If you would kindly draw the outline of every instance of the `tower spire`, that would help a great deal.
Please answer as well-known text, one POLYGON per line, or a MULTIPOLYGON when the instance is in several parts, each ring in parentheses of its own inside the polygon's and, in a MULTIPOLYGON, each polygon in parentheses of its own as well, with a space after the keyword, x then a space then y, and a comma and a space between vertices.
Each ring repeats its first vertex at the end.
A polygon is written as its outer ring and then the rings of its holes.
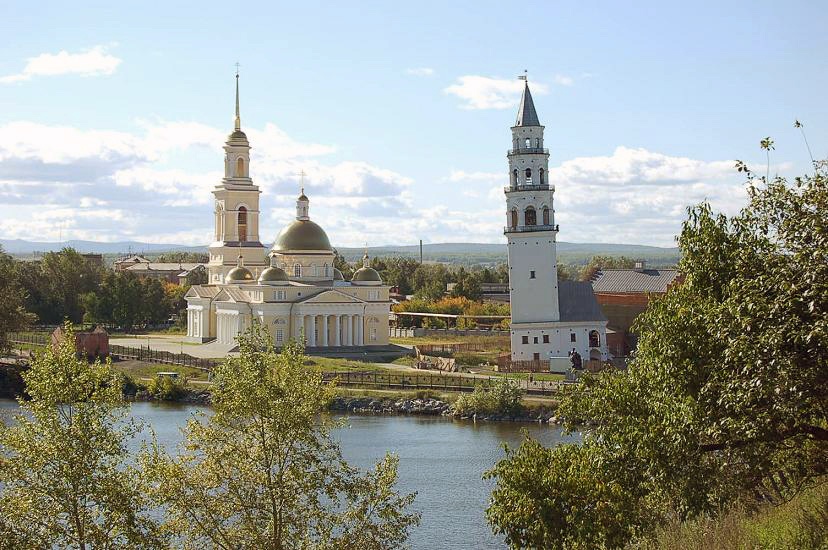
POLYGON ((235 101, 235 130, 240 132, 240 117, 239 94, 239 64, 237 61, 236 66, 236 71, 235 76, 236 80, 235 101))
POLYGON ((524 89, 522 95, 515 126, 541 126, 538 117, 528 85, 528 73, 526 70, 524 75, 518 77, 519 79, 524 81, 525 83, 524 89))

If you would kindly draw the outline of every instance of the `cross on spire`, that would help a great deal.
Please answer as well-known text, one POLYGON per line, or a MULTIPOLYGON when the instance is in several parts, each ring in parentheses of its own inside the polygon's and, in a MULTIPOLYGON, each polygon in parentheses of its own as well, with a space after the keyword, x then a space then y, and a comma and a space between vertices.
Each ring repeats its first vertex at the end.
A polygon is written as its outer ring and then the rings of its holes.
POLYGON ((304 185, 305 177, 307 176, 306 172, 302 169, 298 175, 300 176, 301 188, 301 192, 304 193, 304 185))
POLYGON ((240 118, 239 95, 239 69, 240 65, 237 61, 235 64, 236 70, 235 76, 236 80, 236 85, 235 108, 235 130, 240 132, 240 118))

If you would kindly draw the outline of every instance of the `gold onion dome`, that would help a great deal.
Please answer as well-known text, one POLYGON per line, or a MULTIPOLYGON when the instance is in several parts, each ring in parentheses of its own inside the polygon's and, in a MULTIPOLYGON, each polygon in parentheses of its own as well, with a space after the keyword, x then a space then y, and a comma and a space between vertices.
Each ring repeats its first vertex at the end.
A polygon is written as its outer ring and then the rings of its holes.
POLYGON ((279 284, 287 284, 289 280, 287 273, 282 269, 275 265, 275 261, 273 257, 271 257, 271 265, 261 273, 258 280, 260 284, 266 284, 270 285, 279 284))
POLYGON ((319 225, 312 221, 308 220, 296 220, 281 230, 275 241, 272 250, 276 252, 306 250, 316 250, 333 251, 328 237, 326 233, 319 225))
POLYGON ((374 269, 370 267, 363 267, 355 272, 352 278, 352 282, 363 283, 382 283, 382 280, 378 272, 374 269))
POLYGON ((243 260, 241 255, 239 254, 237 266, 229 271, 225 279, 225 284, 233 284, 246 283, 254 281, 254 277, 251 271, 243 266, 243 260))

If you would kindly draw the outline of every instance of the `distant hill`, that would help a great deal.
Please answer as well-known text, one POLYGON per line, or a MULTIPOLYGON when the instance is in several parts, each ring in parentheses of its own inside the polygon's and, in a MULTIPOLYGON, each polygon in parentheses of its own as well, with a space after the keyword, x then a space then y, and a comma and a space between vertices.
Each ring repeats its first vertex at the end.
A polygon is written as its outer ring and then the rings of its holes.
MULTIPOLYGON (((169 251, 206 253, 207 246, 190 246, 174 244, 158 244, 133 241, 115 242, 103 242, 76 240, 60 242, 35 242, 23 240, 0 240, 0 244, 7 253, 19 256, 31 256, 35 254, 59 250, 65 247, 72 247, 80 252, 113 255, 136 253, 156 254, 169 251)), ((558 242, 558 258, 561 263, 584 264, 594 255, 623 256, 645 260, 652 265, 673 265, 679 260, 678 248, 667 248, 641 245, 597 243, 578 243, 558 242)), ((506 244, 468 243, 437 243, 423 245, 423 260, 429 262, 455 263, 467 265, 480 264, 494 264, 506 261, 506 244)), ((414 245, 368 247, 369 255, 374 256, 419 258, 419 245, 414 245)), ((358 261, 362 256, 365 248, 338 247, 338 251, 349 261, 358 261)))

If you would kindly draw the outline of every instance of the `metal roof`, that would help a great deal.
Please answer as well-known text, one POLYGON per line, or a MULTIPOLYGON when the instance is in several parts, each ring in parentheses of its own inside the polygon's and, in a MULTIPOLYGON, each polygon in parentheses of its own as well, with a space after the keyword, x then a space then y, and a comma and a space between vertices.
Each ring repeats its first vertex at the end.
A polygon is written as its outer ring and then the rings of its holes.
POLYGON ((671 284, 675 281, 680 273, 674 269, 645 269, 641 270, 629 269, 606 269, 597 271, 592 280, 592 287, 595 292, 602 293, 665 293, 671 284))
POLYGON ((216 286, 198 285, 193 285, 187 292, 186 296, 195 296, 201 298, 212 298, 216 296, 222 289, 216 286))
POLYGON ((567 280, 558 281, 558 290, 560 321, 565 322, 575 322, 606 321, 607 319, 600 307, 589 282, 583 282, 567 280))
POLYGON ((515 126, 541 126, 538 117, 529 88, 527 81, 522 95, 515 126))
POLYGON ((189 271, 205 264, 198 263, 176 263, 142 262, 125 268, 126 271, 176 271, 174 272, 189 271))

